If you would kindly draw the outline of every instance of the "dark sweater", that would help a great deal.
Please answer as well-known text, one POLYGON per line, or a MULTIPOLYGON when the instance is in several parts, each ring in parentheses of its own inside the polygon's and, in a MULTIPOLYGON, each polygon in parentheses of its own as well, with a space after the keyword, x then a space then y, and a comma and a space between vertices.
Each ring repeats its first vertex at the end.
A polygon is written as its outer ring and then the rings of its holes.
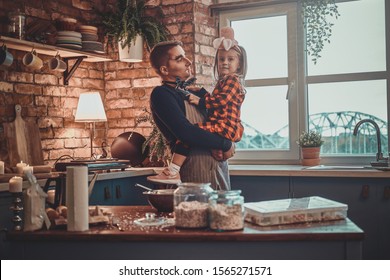
MULTIPOLYGON (((174 149, 177 139, 191 147, 209 149, 220 149, 225 152, 231 148, 232 142, 216 134, 213 134, 191 124, 186 118, 184 101, 184 95, 168 85, 157 86, 152 92, 150 100, 150 105, 154 121, 163 135, 167 140, 172 151, 174 149)), ((202 95, 205 92, 201 92, 202 95)))

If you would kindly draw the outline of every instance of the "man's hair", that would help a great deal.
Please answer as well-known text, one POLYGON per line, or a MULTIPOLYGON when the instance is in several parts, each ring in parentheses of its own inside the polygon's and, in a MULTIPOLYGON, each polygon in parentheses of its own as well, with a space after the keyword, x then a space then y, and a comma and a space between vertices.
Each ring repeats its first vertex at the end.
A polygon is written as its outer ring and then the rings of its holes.
POLYGON ((152 66, 156 71, 159 75, 161 74, 160 69, 161 66, 166 66, 169 58, 168 55, 168 51, 174 47, 177 46, 183 46, 182 42, 178 41, 165 41, 156 44, 151 51, 150 56, 150 61, 152 66))

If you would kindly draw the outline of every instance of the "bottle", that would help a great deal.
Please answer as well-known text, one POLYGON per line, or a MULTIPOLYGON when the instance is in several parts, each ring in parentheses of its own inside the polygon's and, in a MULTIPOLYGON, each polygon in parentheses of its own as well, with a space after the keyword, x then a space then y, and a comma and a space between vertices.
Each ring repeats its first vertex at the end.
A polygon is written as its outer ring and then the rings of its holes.
POLYGON ((210 228, 217 231, 241 230, 244 226, 244 219, 243 210, 244 198, 240 195, 242 190, 232 190, 228 191, 214 191, 211 195, 209 201, 209 214, 210 228))
POLYGON ((25 14, 23 14, 18 8, 18 10, 9 14, 9 19, 8 32, 11 37, 23 40, 24 38, 25 40, 25 14))
POLYGON ((179 183, 177 188, 174 192, 174 202, 175 224, 176 227, 185 228, 204 228, 208 226, 208 202, 210 195, 213 191, 209 183, 179 183))

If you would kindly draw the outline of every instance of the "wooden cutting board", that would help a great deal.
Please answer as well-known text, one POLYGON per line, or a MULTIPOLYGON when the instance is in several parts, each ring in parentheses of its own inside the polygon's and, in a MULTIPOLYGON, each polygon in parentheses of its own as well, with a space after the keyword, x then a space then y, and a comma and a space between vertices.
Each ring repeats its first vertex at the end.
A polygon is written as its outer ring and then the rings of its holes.
POLYGON ((37 124, 32 122, 27 122, 22 119, 21 114, 21 107, 18 103, 15 107, 16 116, 14 121, 7 123, 3 123, 4 131, 8 147, 8 151, 10 163, 10 167, 16 166, 16 164, 22 161, 30 165, 42 165, 44 164, 41 140, 40 135, 39 128, 37 124))

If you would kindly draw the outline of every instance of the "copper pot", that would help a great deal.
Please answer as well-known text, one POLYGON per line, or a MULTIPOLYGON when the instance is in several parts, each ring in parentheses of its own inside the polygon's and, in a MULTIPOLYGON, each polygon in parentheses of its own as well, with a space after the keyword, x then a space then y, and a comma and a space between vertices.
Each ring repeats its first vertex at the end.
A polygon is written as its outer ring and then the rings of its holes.
POLYGON ((146 141, 145 137, 140 134, 136 132, 126 132, 119 135, 113 142, 111 146, 111 154, 113 158, 116 158, 130 161, 131 166, 138 166, 144 161, 150 151, 146 148, 144 153, 142 153, 142 144, 146 141))

